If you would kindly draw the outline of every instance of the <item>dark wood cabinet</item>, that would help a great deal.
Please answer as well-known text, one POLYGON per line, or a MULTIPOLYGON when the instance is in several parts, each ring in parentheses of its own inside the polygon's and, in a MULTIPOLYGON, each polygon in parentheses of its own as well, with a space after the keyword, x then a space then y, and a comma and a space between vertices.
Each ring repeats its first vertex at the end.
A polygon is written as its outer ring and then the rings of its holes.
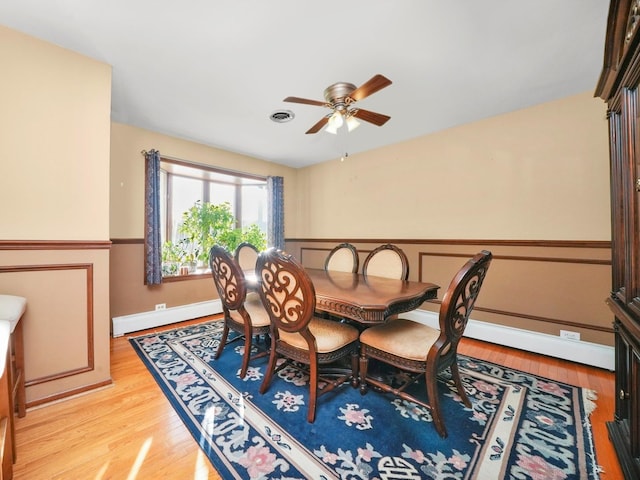
POLYGON ((626 479, 640 479, 640 118, 639 88, 640 84, 640 0, 611 0, 604 51, 604 65, 595 93, 607 103, 608 112, 610 151, 612 239, 612 290, 606 301, 614 314, 616 361, 616 402, 614 418, 607 424, 610 438, 613 443, 626 479))

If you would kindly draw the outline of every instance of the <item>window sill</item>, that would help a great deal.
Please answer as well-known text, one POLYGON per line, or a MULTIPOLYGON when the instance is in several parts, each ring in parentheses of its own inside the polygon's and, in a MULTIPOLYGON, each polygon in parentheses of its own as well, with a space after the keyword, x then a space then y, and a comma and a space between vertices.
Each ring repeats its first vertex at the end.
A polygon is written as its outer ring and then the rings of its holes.
POLYGON ((182 275, 164 276, 163 275, 162 282, 165 283, 178 282, 183 281, 203 279, 207 278, 211 278, 211 274, 210 271, 202 271, 200 272, 182 275))

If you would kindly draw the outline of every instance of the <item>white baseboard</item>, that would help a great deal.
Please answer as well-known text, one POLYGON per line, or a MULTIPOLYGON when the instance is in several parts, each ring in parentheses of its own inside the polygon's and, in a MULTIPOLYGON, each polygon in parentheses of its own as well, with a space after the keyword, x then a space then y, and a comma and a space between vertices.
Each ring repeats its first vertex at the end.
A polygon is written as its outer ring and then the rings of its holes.
POLYGON ((216 314, 222 312, 222 306, 219 299, 210 301, 196 303, 169 308, 162 310, 151 311, 116 317, 112 317, 112 333, 113 337, 118 337, 130 332, 152 328, 169 324, 216 314))
MULTIPOLYGON (((471 338, 541 354, 615 371, 615 354, 614 347, 607 346, 588 342, 564 339, 551 335, 478 321, 470 319, 465 332, 465 337, 471 338)), ((408 313, 403 313, 402 317, 426 324, 435 328, 439 328, 438 313, 424 310, 416 310, 408 313)))
MULTIPOLYGON (((585 364, 613 371, 615 367, 615 353, 613 347, 587 342, 564 339, 551 335, 484 322, 470 319, 465 332, 466 337, 585 364)), ((220 313, 222 308, 220 300, 214 300, 158 310, 117 317, 112 318, 113 338, 132 332, 220 313)), ((439 328, 437 313, 424 310, 415 310, 402 314, 403 317, 420 322, 435 328, 439 328)))

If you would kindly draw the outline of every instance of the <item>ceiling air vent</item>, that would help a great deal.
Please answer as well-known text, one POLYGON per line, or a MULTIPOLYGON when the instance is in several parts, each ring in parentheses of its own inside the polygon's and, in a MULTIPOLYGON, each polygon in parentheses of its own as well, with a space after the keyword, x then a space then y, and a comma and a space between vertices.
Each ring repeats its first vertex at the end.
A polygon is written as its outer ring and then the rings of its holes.
POLYGON ((295 116, 293 112, 289 110, 280 110, 273 112, 270 116, 271 120, 277 123, 285 123, 291 121, 295 116))

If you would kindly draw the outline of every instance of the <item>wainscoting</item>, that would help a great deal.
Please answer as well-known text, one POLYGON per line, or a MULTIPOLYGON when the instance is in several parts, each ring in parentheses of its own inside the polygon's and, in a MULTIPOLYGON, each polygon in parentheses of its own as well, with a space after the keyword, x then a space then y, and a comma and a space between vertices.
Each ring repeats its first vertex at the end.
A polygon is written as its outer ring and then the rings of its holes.
POLYGON ((27 300, 27 307, 22 319, 24 332, 25 370, 27 405, 34 406, 79 393, 111 383, 109 355, 109 293, 108 286, 110 241, 0 241, 0 293, 24 296, 27 300))
MULTIPOLYGON (((393 243, 401 247, 410 259, 410 280, 429 281, 442 286, 437 297, 441 299, 455 273, 474 254, 483 249, 492 251, 494 258, 472 316, 478 333, 478 325, 506 328, 481 328, 482 340, 563 358, 588 363, 590 346, 597 350, 598 366, 613 368, 613 349, 604 348, 613 346, 612 315, 604 303, 610 290, 611 280, 611 242, 561 241, 455 240, 342 239, 287 239, 286 250, 301 260, 304 266, 311 268, 322 268, 326 255, 338 242, 349 241, 359 249, 361 266, 367 254, 380 244, 393 243), (560 338, 561 330, 579 334, 579 341, 560 338), (528 337, 519 332, 542 334, 528 337)), ((439 310, 439 300, 422 304, 421 310, 435 312, 439 310)), ((470 327, 469 336, 474 329, 470 327)))
MULTIPOLYGON (((338 243, 349 241, 359 249, 361 266, 367 254, 380 244, 393 242, 404 250, 410 261, 410 279, 433 282, 441 286, 438 296, 440 300, 455 272, 474 254, 483 248, 492 251, 494 258, 473 314, 467 336, 494 343, 608 368, 613 368, 613 316, 605 304, 611 286, 611 242, 582 241, 440 240, 358 239, 287 239, 285 248, 309 268, 322 268, 327 254, 338 243), (561 330, 579 334, 579 341, 560 338, 561 330)), ((210 275, 205 275, 166 283, 160 286, 148 287, 143 284, 142 271, 144 250, 141 239, 126 240, 113 240, 111 255, 111 314, 115 317, 136 318, 135 314, 142 314, 142 318, 163 318, 152 311, 156 303, 166 303, 167 309, 218 300, 210 275)), ((439 301, 425 302, 415 314, 424 320, 439 310, 439 301)))

